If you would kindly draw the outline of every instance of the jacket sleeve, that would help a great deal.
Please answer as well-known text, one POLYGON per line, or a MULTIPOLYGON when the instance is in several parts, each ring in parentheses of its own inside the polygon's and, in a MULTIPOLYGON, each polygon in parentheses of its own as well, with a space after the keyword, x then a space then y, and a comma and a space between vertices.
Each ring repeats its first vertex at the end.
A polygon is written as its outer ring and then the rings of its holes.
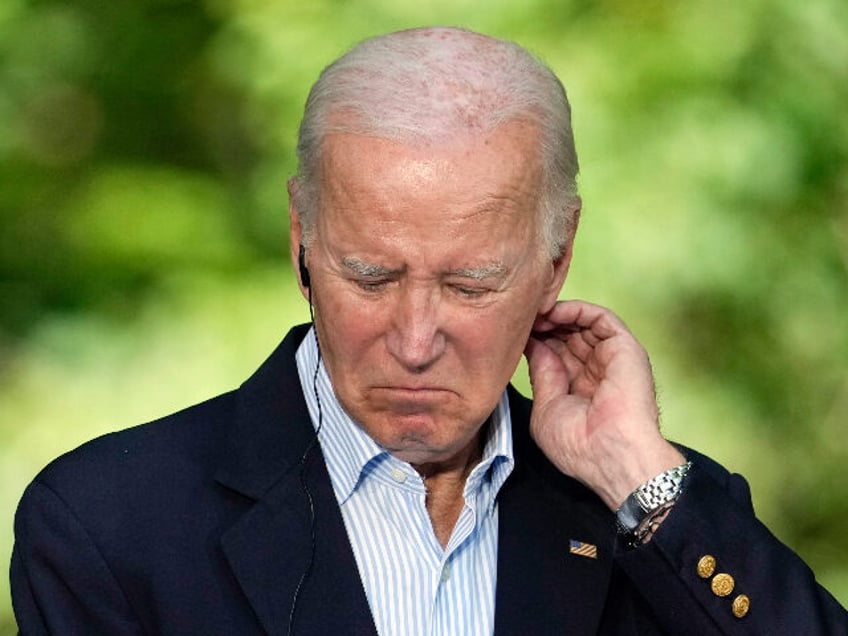
POLYGON ((665 629, 673 633, 761 634, 794 634, 848 636, 848 614, 832 596, 817 583, 813 573, 797 555, 782 543, 755 517, 748 485, 743 477, 728 472, 711 460, 691 451, 684 450, 693 463, 683 494, 649 543, 632 550, 619 545, 618 563, 665 629))
POLYGON ((53 634, 69 635, 90 634, 130 635, 142 632, 124 595, 104 558, 72 511, 52 489, 36 480, 29 486, 20 503, 15 520, 16 539, 11 564, 12 599, 19 630, 23 636, 53 634))

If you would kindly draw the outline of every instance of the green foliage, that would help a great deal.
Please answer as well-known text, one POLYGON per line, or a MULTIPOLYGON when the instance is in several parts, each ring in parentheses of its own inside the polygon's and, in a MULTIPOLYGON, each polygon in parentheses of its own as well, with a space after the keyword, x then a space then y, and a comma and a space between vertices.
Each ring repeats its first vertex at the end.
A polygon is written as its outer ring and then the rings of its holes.
MULTIPOLYGON (((293 173, 296 127, 309 85, 323 66, 363 36, 424 23, 456 24, 515 39, 546 59, 563 79, 573 103, 585 208, 566 295, 608 304, 622 314, 653 354, 668 436, 705 451, 751 479, 759 512, 776 533, 802 554, 842 602, 848 602, 848 492, 838 480, 848 455, 843 429, 848 418, 848 213, 848 118, 848 7, 840 0, 750 0, 726 4, 563 0, 476 3, 469 0, 309 2, 138 0, 9 0, 0 6, 0 399, 0 476, 3 480, 0 562, 9 560, 12 509, 27 481, 53 456, 101 432, 154 417, 237 384, 259 363, 288 325, 307 319, 288 268, 286 178, 293 173)), ((13 632, 10 607, 0 600, 0 633, 13 632)))

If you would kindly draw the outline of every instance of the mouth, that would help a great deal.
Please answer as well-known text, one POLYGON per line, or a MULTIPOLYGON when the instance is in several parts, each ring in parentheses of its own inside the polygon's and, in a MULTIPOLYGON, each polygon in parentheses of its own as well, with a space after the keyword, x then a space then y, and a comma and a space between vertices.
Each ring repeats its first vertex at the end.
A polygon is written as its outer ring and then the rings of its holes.
POLYGON ((377 386, 373 388, 379 392, 383 392, 398 395, 407 395, 411 397, 441 394, 448 393, 453 393, 453 391, 447 388, 438 386, 377 386))
POLYGON ((434 386, 374 386, 373 395, 392 410, 401 413, 417 413, 429 411, 441 405, 456 393, 448 388, 434 386))

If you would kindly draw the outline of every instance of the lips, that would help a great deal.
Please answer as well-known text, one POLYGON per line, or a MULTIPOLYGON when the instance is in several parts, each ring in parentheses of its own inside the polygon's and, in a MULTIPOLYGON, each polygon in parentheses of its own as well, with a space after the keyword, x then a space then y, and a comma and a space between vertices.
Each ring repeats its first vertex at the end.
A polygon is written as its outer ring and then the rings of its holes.
POLYGON ((376 402, 381 403, 390 410, 400 414, 411 414, 431 411, 441 406, 455 394, 453 391, 440 387, 411 387, 407 386, 401 387, 375 387, 372 394, 376 402))
POLYGON ((454 393, 449 389, 441 387, 427 386, 379 386, 374 390, 381 392, 391 393, 399 395, 408 395, 412 397, 449 393, 454 393))

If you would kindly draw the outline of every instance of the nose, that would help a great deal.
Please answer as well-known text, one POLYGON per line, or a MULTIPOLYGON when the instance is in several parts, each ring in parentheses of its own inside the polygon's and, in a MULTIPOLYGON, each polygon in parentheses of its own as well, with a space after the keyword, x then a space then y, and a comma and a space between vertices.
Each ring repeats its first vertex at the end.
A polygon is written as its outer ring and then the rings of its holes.
POLYGON ((408 371, 418 373, 426 371, 439 359, 444 352, 446 343, 445 336, 440 324, 438 292, 407 283, 397 290, 397 298, 391 319, 391 327, 387 336, 387 346, 390 354, 408 371))

